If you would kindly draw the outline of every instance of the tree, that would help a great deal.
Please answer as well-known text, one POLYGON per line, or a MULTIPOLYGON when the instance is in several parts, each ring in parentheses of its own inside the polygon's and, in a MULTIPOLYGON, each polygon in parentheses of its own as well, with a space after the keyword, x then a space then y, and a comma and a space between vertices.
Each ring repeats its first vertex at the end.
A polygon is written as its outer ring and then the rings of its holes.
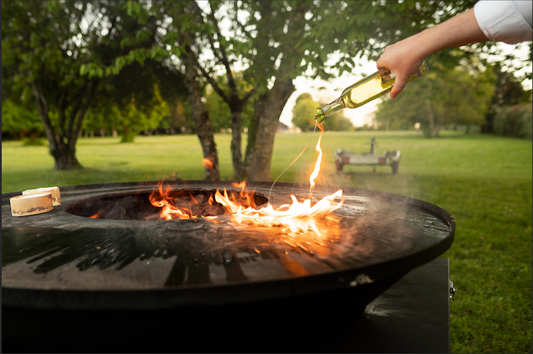
POLYGON ((55 160, 55 169, 69 169, 81 166, 75 156, 75 146, 83 118, 90 104, 99 81, 79 75, 80 62, 88 61, 91 54, 87 49, 87 45, 95 34, 94 27, 84 31, 80 26, 82 19, 89 16, 91 6, 86 2, 70 2, 62 3, 51 1, 28 2, 18 1, 2 1, 2 92, 10 97, 22 97, 23 102, 27 102, 32 95, 44 127, 48 139, 51 153, 55 160), (58 116, 57 123, 53 124, 50 115, 53 111, 58 116))
MULTIPOLYGON (((317 106, 321 107, 325 104, 320 104, 314 101, 309 93, 303 93, 297 98, 292 111, 293 116, 292 123, 303 131, 312 131, 315 125, 313 124, 317 106)), ((324 129, 332 131, 348 131, 354 129, 353 124, 349 119, 344 116, 344 112, 340 111, 328 117, 323 123, 324 129)))
MULTIPOLYGON (((123 67, 132 63, 134 56, 128 61, 120 57, 125 53, 135 53, 153 45, 155 22, 133 20, 127 16, 123 1, 94 2, 85 0, 75 1, 42 1, 33 2, 15 1, 3 1, 2 18, 2 91, 3 95, 12 98, 21 97, 23 102, 28 102, 33 96, 49 142, 50 152, 55 160, 55 168, 60 170, 81 167, 76 157, 76 144, 86 113, 93 103, 95 96, 100 95, 103 90, 108 92, 112 90, 108 79, 113 75, 118 75, 123 67), (110 67, 117 60, 125 61, 120 65, 110 67)), ((150 90, 151 85, 141 91, 150 90)))
POLYGON ((410 83, 408 89, 403 91, 396 99, 385 99, 378 106, 374 119, 381 124, 397 124, 403 122, 408 122, 412 125, 420 122, 424 136, 432 138, 438 136, 441 129, 450 124, 482 124, 490 103, 490 99, 494 90, 492 86, 494 79, 490 68, 481 73, 469 72, 467 68, 461 68, 449 69, 439 66, 437 62, 431 62, 429 65, 431 69, 427 75, 410 83))
POLYGON ((192 133, 194 128, 194 124, 191 118, 192 114, 191 112, 190 105, 186 101, 184 102, 177 100, 171 103, 167 102, 170 107, 170 115, 163 118, 158 127, 158 129, 162 129, 171 133, 192 133))
MULTIPOLYGON (((309 72, 312 77, 328 78, 334 76, 331 69, 341 75, 344 70, 350 70, 356 65, 356 57, 364 55, 377 56, 387 44, 413 33, 472 5, 468 2, 459 2, 453 6, 443 6, 435 1, 411 4, 374 1, 347 2, 343 1, 289 1, 259 2, 244 1, 231 3, 224 13, 220 11, 210 16, 211 20, 226 17, 231 22, 231 37, 217 36, 213 51, 225 51, 230 59, 217 61, 215 56, 215 64, 224 64, 227 73, 229 65, 238 58, 245 65, 244 76, 247 81, 254 83, 257 91, 254 97, 254 117, 249 132, 244 167, 250 180, 269 180, 274 138, 281 113, 288 99, 294 90, 293 79, 309 72), (340 60, 332 64, 327 63, 328 55, 337 51, 341 53, 340 60), (434 16, 438 11, 440 16, 434 16)), ((212 11, 223 7, 211 6, 212 11)))

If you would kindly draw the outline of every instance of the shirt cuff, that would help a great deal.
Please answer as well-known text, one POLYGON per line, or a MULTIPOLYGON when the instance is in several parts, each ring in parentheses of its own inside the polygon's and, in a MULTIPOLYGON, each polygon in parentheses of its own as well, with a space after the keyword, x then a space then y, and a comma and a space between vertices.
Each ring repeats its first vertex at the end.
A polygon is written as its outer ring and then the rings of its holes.
POLYGON ((510 44, 515 44, 520 42, 532 40, 532 29, 517 8, 515 2, 506 0, 508 1, 480 1, 475 4, 474 9, 475 16, 479 26, 489 40, 500 41, 510 44))

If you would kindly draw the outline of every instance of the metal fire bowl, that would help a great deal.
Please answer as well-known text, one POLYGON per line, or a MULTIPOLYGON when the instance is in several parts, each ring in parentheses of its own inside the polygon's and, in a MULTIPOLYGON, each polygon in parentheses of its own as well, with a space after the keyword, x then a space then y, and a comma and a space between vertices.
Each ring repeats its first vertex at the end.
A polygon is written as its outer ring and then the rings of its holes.
MULTIPOLYGON (((365 306, 412 269, 422 265, 444 253, 453 243, 455 223, 451 215, 435 205, 403 196, 361 189, 343 188, 344 205, 333 213, 339 220, 338 227, 319 225, 322 236, 310 231, 289 236, 278 227, 257 227, 229 222, 229 215, 219 216, 219 224, 203 219, 159 221, 93 219, 72 213, 90 209, 95 205, 122 204, 134 208, 137 200, 144 198, 157 186, 150 182, 60 187, 62 204, 49 213, 18 218, 11 215, 9 198, 20 193, 2 194, 2 302, 5 320, 13 309, 12 318, 23 319, 25 313, 33 319, 20 324, 21 334, 27 329, 27 324, 40 316, 55 317, 75 313, 65 323, 89 321, 91 315, 98 324, 104 313, 122 313, 111 320, 135 321, 139 313, 193 318, 192 314, 230 319, 243 312, 249 318, 261 312, 263 316, 288 316, 291 311, 299 318, 305 313, 314 318, 338 318, 340 313, 361 313, 365 306)), ((273 187, 269 201, 275 208, 292 202, 291 193, 300 201, 309 198, 309 185, 278 183, 273 187)), ((230 182, 174 181, 169 183, 176 190, 199 192, 219 189, 238 190, 230 182)), ((259 203, 266 202, 272 183, 248 183, 247 189, 255 191, 259 203)), ((314 202, 336 192, 339 187, 318 185, 312 194, 314 202)), ((17 331, 12 326, 11 343, 17 342, 17 331)), ((45 321, 35 333, 47 328, 45 321)), ((247 320, 242 320, 240 327, 246 328, 247 320)))
MULTIPOLYGON (((279 228, 263 228, 224 222, 216 224, 203 219, 160 221, 89 219, 65 211, 99 200, 104 206, 121 198, 150 193, 155 187, 155 183, 119 183, 99 185, 61 187, 62 204, 49 213, 26 217, 11 217, 9 204, 2 206, 2 269, 3 305, 36 308, 93 309, 157 309, 196 305, 214 305, 289 297, 367 285, 408 271, 429 261, 446 251, 453 242, 455 223, 451 215, 437 206, 408 197, 361 189, 343 188, 344 205, 333 214, 340 218, 340 227, 335 235, 322 238, 324 247, 316 243, 316 235, 310 232, 292 237, 282 234, 279 228)), ((271 192, 270 203, 275 207, 292 202, 290 195, 294 194, 300 202, 309 197, 309 185, 277 183, 271 192)), ((229 181, 216 184, 203 181, 169 182, 174 190, 194 191, 237 190, 229 181)), ((254 190, 262 202, 268 197, 271 183, 249 183, 247 189, 254 190)), ((319 186, 313 192, 313 199, 319 199, 336 191, 339 187, 319 186)), ((3 202, 18 193, 3 195, 3 202)))

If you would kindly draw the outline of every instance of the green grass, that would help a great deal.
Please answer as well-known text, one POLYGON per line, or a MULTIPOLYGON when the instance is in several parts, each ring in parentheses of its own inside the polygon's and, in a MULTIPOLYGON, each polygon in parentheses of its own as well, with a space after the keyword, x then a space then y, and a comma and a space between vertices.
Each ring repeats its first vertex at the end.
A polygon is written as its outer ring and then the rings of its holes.
MULTIPOLYGON (((452 247, 444 256, 450 258, 450 277, 457 289, 456 301, 451 301, 451 352, 532 352, 532 141, 526 140, 450 132, 444 132, 439 139, 424 139, 418 132, 365 132, 347 133, 325 132, 323 139, 324 161, 317 183, 371 189, 404 195, 424 200, 442 207, 453 215, 457 223, 455 241, 452 247), (376 174, 368 166, 345 166, 345 174, 334 174, 333 152, 339 148, 356 152, 368 152, 369 147, 367 143, 373 134, 379 142, 375 150, 401 150, 402 157, 399 175, 392 175, 390 167, 378 167, 376 174)), ((163 178, 203 179, 203 172, 201 148, 195 136, 155 137, 137 137, 134 144, 119 144, 119 138, 96 138, 79 140, 77 157, 85 169, 76 171, 53 171, 53 158, 48 154, 47 147, 23 146, 23 142, 2 142, 2 193, 47 186, 155 180, 163 178)), ((318 135, 298 134, 277 134, 271 172, 272 180, 292 161, 310 140, 309 147, 299 160, 281 177, 279 181, 307 183, 317 155, 314 150, 318 135)), ((222 179, 231 179, 232 169, 229 151, 230 135, 216 134, 222 179)))

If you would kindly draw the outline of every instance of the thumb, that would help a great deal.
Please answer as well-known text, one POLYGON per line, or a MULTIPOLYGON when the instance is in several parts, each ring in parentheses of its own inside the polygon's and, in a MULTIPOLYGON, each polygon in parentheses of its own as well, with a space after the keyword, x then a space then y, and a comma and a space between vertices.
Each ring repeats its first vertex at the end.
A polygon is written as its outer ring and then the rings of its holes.
POLYGON ((391 98, 395 98, 403 89, 406 86, 408 77, 401 76, 397 76, 393 85, 390 96, 391 98))

